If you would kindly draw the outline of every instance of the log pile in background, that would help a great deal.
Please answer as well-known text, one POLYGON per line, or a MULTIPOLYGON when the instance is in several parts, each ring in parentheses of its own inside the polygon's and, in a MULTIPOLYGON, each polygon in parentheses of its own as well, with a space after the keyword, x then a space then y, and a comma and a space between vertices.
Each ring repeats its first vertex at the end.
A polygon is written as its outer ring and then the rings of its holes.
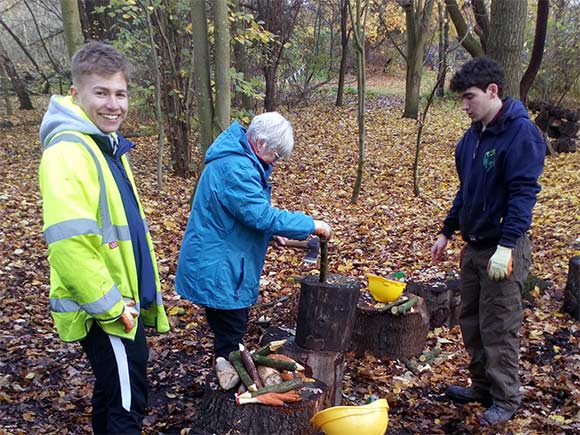
POLYGON ((539 101, 531 101, 528 105, 529 109, 535 112, 539 112, 534 121, 539 128, 543 132, 550 138, 555 138, 554 151, 559 152, 575 152, 577 149, 577 134, 579 130, 578 122, 580 119, 580 112, 571 110, 545 102, 539 101))

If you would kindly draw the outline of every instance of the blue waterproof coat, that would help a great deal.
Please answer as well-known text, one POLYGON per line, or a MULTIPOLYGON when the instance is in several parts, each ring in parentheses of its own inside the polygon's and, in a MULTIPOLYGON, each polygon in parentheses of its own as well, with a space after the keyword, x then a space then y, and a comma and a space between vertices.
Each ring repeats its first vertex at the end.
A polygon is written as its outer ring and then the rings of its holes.
POLYGON ((175 282, 177 293, 191 301, 206 307, 221 309, 237 309, 249 307, 258 300, 259 282, 269 241, 274 234, 300 240, 304 239, 314 231, 314 220, 302 213, 277 209, 270 206, 270 194, 271 186, 268 179, 273 167, 261 162, 252 150, 243 127, 235 122, 218 137, 206 153, 205 162, 206 166, 199 180, 179 257, 175 282))
POLYGON ((543 169, 546 146, 537 128, 529 119, 526 109, 520 101, 507 98, 503 104, 499 117, 482 132, 482 122, 474 123, 457 145, 455 157, 460 186, 450 211, 444 222, 442 233, 450 239, 456 229, 460 229, 464 240, 476 247, 490 247, 497 244, 511 248, 515 247, 517 240, 529 229, 537 194, 540 190, 538 179, 543 169))

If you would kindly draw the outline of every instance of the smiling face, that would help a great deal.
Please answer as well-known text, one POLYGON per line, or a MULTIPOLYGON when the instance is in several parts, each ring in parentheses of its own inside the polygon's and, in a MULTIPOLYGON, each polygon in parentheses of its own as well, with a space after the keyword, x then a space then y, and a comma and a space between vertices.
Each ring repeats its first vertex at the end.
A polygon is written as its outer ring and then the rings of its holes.
POLYGON ((97 74, 83 75, 76 85, 71 86, 71 93, 75 101, 84 111, 95 125, 104 133, 110 133, 117 132, 127 115, 128 109, 128 84, 125 76, 123 72, 118 72, 111 75, 101 75, 97 74))
POLYGON ((485 91, 476 86, 470 87, 461 93, 462 103, 462 108, 474 122, 482 121, 485 126, 492 120, 500 108, 502 104, 501 100, 498 96, 498 89, 496 84, 489 84, 485 91))

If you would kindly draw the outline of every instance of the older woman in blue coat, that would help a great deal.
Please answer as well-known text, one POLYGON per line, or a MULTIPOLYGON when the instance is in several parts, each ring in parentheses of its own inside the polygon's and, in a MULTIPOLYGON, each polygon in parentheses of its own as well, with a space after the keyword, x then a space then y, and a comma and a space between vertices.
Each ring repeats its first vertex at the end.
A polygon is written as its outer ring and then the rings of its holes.
POLYGON ((205 158, 205 168, 199 180, 178 261, 175 285, 178 294, 205 308, 206 317, 214 335, 214 356, 227 358, 230 352, 237 349, 246 331, 249 308, 258 300, 259 282, 269 242, 274 236, 302 240, 313 234, 329 239, 331 231, 328 224, 299 212, 292 212, 272 207, 270 201, 271 186, 268 180, 277 159, 290 156, 294 144, 292 126, 280 113, 270 112, 255 116, 247 130, 236 121, 217 138, 207 151, 205 158))

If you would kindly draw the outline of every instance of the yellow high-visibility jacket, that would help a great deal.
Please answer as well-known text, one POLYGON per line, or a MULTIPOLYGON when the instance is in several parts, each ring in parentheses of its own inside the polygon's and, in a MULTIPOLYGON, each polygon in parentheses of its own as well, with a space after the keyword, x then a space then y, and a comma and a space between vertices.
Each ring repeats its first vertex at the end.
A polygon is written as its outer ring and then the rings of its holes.
MULTIPOLYGON (((94 134, 106 135, 98 130, 79 106, 69 97, 53 97, 41 126, 41 140, 44 148, 39 171, 39 182, 43 200, 44 235, 48 245, 48 260, 50 264, 50 308, 60 338, 67 342, 84 339, 96 319, 106 333, 134 340, 137 327, 125 334, 123 324, 118 320, 124 310, 124 300, 131 299, 135 301, 139 310, 138 278, 131 238, 122 199, 113 176, 100 148, 89 135, 94 134)), ((145 225, 147 241, 153 264, 156 289, 156 300, 147 310, 141 309, 137 321, 143 321, 146 326, 155 326, 158 332, 168 332, 169 324, 162 302, 158 272, 150 234, 145 225)), ((131 170, 126 155, 121 160, 135 193, 141 216, 145 219, 131 170)))

